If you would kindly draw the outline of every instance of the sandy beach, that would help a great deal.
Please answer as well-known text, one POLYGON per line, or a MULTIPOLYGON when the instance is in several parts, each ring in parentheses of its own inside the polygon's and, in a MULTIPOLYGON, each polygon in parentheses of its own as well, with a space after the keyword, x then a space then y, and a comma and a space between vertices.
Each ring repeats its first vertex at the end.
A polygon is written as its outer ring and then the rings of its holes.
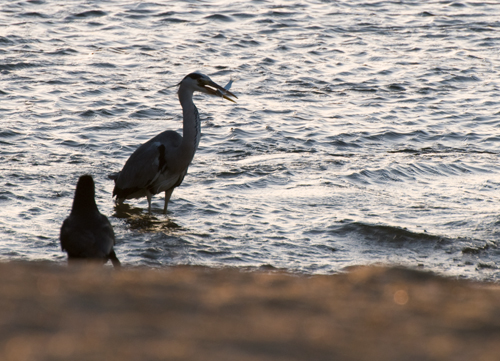
POLYGON ((373 360, 498 360, 500 356, 500 289, 498 285, 450 279, 424 272, 399 268, 375 267, 354 268, 343 274, 307 276, 264 270, 212 269, 197 267, 177 267, 162 269, 126 268, 116 271, 112 268, 89 265, 66 266, 59 263, 0 263, 1 302, 0 313, 0 359, 10 361, 47 360, 373 360))

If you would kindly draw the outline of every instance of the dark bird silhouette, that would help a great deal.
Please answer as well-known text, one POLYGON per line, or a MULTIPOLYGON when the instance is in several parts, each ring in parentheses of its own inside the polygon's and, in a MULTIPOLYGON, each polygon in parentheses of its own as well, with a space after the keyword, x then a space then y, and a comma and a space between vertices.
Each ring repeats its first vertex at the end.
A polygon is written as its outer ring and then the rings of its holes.
POLYGON ((61 248, 68 253, 68 262, 79 259, 88 259, 99 260, 105 263, 110 259, 115 268, 121 265, 114 251, 115 238, 113 229, 107 217, 101 214, 98 209, 95 200, 95 188, 92 176, 88 175, 84 175, 79 178, 77 185, 71 212, 68 218, 66 218, 62 225, 60 235, 61 248))
MULTIPOLYGON (((148 205, 148 213, 151 213, 151 200, 153 195, 164 192, 165 196, 163 213, 167 212, 168 203, 174 189, 181 184, 198 147, 201 135, 201 127, 199 113, 193 101, 193 95, 195 91, 219 97, 234 102, 229 96, 236 98, 234 94, 212 81, 208 76, 198 73, 190 73, 179 83, 178 96, 183 112, 183 136, 174 131, 165 131, 140 146, 129 158, 121 171, 108 177, 116 181, 112 196, 116 196, 117 204, 122 204, 124 200, 147 197, 148 205)), ((230 87, 231 81, 226 87, 230 87)))

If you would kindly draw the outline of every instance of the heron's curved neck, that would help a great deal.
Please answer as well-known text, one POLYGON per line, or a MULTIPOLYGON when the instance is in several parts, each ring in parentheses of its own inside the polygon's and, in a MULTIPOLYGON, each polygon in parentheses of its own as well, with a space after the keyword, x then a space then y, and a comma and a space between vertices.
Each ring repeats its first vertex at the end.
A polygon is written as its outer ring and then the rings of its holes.
POLYGON ((185 153, 183 154, 189 154, 190 158, 189 163, 198 147, 201 135, 201 129, 200 120, 197 108, 193 102, 193 90, 185 88, 181 85, 178 91, 178 95, 183 111, 183 137, 181 147, 185 153))

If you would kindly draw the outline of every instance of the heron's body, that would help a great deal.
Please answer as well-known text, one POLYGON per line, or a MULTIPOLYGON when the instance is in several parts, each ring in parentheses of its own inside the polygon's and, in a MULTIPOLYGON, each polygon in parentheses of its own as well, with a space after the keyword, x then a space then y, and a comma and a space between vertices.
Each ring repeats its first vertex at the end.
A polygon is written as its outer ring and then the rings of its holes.
POLYGON ((185 77, 179 85, 178 95, 183 111, 183 136, 173 131, 166 131, 158 135, 142 145, 132 154, 121 171, 112 177, 116 181, 113 193, 119 204, 128 199, 147 197, 148 201, 148 211, 151 212, 151 199, 154 194, 165 192, 164 214, 166 213, 169 199, 175 187, 181 184, 198 147, 201 135, 201 125, 198 111, 192 100, 194 90, 214 95, 218 95, 230 100, 225 94, 234 95, 211 81, 207 76, 195 72, 185 77))
POLYGON ((114 231, 107 217, 100 213, 95 202, 95 192, 94 183, 92 177, 88 175, 83 175, 78 181, 72 208, 70 215, 65 220, 62 225, 60 235, 61 249, 67 252, 69 261, 77 259, 88 259, 99 260, 105 263, 110 259, 115 267, 120 265, 113 248, 115 241, 114 231))

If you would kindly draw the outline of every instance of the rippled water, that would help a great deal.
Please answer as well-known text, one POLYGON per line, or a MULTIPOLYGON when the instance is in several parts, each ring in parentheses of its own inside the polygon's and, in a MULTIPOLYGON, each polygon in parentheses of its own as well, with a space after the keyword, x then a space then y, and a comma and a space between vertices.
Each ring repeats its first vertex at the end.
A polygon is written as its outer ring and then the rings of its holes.
POLYGON ((500 279, 500 192, 500 113, 499 109, 500 33, 500 5, 495 2, 411 1, 244 1, 240 2, 208 1, 32 1, 4 1, 0 6, 0 258, 65 261, 58 239, 60 225, 70 210, 76 181, 83 172, 95 176, 98 207, 110 218, 117 235, 116 252, 124 264, 153 266, 183 264, 218 266, 266 266, 310 273, 330 273, 351 265, 379 262, 418 266, 446 274, 479 279, 500 279), (162 215, 163 197, 154 197, 154 218, 145 216, 146 199, 129 202, 130 208, 115 209, 111 195, 113 184, 106 174, 119 170, 136 147, 167 128, 181 131, 181 112, 174 85, 194 69, 204 73, 223 86, 231 77, 238 104, 200 95, 194 97, 203 120, 201 144, 183 184, 174 192, 167 216, 162 215))

